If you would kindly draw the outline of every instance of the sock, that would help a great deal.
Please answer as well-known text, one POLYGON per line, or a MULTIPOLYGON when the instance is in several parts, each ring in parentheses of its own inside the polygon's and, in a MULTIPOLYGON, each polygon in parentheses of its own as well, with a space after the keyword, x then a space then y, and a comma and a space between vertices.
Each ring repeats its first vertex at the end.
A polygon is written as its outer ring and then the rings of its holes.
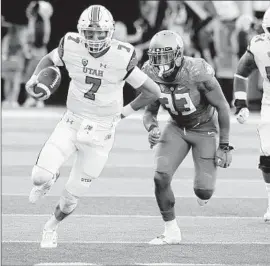
POLYGON ((270 183, 266 183, 266 189, 268 196, 268 206, 270 209, 270 183))
POLYGON ((54 213, 49 220, 47 222, 44 227, 45 231, 46 230, 52 231, 50 230, 56 230, 60 221, 59 221, 56 219, 54 213))
POLYGON ((174 219, 170 221, 166 221, 165 224, 165 229, 164 234, 168 234, 167 233, 172 231, 175 232, 176 230, 180 230, 179 229, 176 219, 174 219))

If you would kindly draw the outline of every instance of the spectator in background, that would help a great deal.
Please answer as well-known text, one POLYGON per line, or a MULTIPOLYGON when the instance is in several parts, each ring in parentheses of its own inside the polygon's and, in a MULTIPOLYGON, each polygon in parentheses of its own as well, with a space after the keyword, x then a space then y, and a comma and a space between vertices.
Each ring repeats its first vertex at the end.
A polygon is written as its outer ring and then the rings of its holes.
POLYGON ((3 108, 10 107, 19 107, 18 99, 20 92, 20 86, 22 82, 22 74, 24 66, 25 39, 25 27, 20 25, 7 23, 9 24, 5 25, 8 27, 7 34, 3 37, 2 44, 2 77, 4 81, 4 97, 5 99, 2 104, 3 108))
POLYGON ((239 60, 246 51, 246 49, 248 45, 250 39, 256 34, 254 30, 254 19, 251 15, 243 14, 237 18, 235 26, 235 31, 237 39, 238 47, 237 55, 239 60))
POLYGON ((167 1, 167 5, 168 5, 165 13, 165 17, 163 23, 163 27, 169 30, 171 30, 178 33, 182 38, 184 43, 184 47, 188 48, 183 52, 188 56, 199 57, 198 53, 195 49, 191 40, 191 32, 193 31, 192 24, 192 18, 188 16, 188 14, 185 3, 180 1, 174 1, 167 1))
POLYGON ((216 70, 216 67, 214 59, 216 55, 216 53, 214 45, 214 32, 215 22, 216 24, 215 18, 209 17, 209 18, 199 25, 195 30, 194 36, 193 40, 196 45, 196 47, 200 53, 201 57, 204 59, 216 70))
MULTIPOLYGON (((128 42, 132 44, 137 43, 141 40, 143 32, 143 31, 140 25, 137 20, 134 23, 134 27, 136 30, 135 34, 129 35, 128 33, 127 26, 121 21, 116 21, 115 24, 114 38, 121 41, 126 42, 128 42)), ((136 49, 136 44, 135 47, 136 53, 138 60, 140 60, 142 56, 142 52, 140 49, 136 49)))
POLYGON ((254 14, 254 16, 258 19, 262 20, 263 17, 265 12, 268 8, 270 5, 270 1, 252 1, 252 6, 254 14))
POLYGON ((151 1, 143 0, 139 2, 140 13, 140 17, 139 19, 135 21, 135 24, 141 27, 143 31, 142 36, 140 42, 136 43, 136 50, 141 50, 142 52, 142 57, 139 63, 139 66, 142 66, 144 62, 148 60, 147 49, 148 51, 150 41, 154 34, 163 29, 165 29, 163 25, 163 20, 165 16, 165 12, 166 10, 167 4, 165 0, 155 1, 151 1))
POLYGON ((213 37, 214 38, 215 58, 216 75, 225 96, 230 106, 232 106, 233 94, 233 79, 237 64, 238 60, 237 56, 238 48, 237 39, 235 33, 235 23, 240 14, 237 4, 233 1, 213 1, 217 14, 217 18, 215 21, 213 37))
MULTIPOLYGON (((41 58, 47 54, 47 49, 46 47, 49 41, 51 32, 51 27, 50 18, 53 13, 53 8, 51 4, 47 2, 43 1, 32 1, 29 5, 26 10, 26 15, 28 19, 27 36, 26 62, 25 75, 25 80, 29 80, 41 58)), ((36 100, 29 95, 23 106, 26 107, 44 107, 44 102, 36 100)))

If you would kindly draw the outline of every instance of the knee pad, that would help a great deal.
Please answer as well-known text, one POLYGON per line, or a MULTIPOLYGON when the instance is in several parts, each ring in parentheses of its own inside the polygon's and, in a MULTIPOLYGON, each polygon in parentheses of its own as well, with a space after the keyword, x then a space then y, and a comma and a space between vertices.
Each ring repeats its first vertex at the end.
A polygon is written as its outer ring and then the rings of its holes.
POLYGON ((265 173, 270 173, 270 156, 260 156, 260 158, 259 169, 260 169, 265 173))
POLYGON ((154 180, 156 187, 164 188, 169 186, 171 183, 171 179, 172 179, 171 175, 167 174, 169 173, 160 172, 156 171, 155 175, 154 180))
POLYGON ((39 186, 42 185, 52 179, 54 175, 53 173, 43 168, 38 166, 39 165, 35 165, 32 170, 32 176, 31 174, 32 181, 35 186, 39 186))
POLYGON ((60 204, 59 202, 60 209, 63 213, 68 214, 69 214, 74 211, 78 203, 79 198, 74 196, 65 189, 62 194, 60 198, 60 204))
POLYGON ((200 189, 194 188, 194 193, 195 191, 196 196, 202 200, 209 200, 212 196, 214 192, 214 190, 210 189, 200 189))

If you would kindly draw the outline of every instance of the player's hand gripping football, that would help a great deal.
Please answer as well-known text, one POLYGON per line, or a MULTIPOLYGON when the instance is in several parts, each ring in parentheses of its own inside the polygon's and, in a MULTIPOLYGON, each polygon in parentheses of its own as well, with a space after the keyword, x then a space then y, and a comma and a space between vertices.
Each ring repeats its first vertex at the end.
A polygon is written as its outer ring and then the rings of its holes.
POLYGON ((148 138, 148 140, 150 144, 150 148, 152 149, 159 141, 161 134, 161 133, 158 127, 154 127, 149 133, 148 138))
POLYGON ((227 143, 225 144, 220 144, 216 152, 215 157, 215 164, 220 167, 225 168, 229 167, 232 161, 232 156, 231 152, 234 148, 228 144, 227 143))
POLYGON ((38 77, 37 75, 33 75, 26 84, 25 87, 25 88, 29 95, 33 96, 32 97, 37 99, 37 98, 41 100, 46 100, 44 99, 38 98, 43 94, 41 93, 36 93, 34 92, 34 88, 38 83, 38 77))
POLYGON ((236 112, 235 113, 237 121, 241 124, 245 123, 247 120, 249 116, 249 111, 247 107, 247 105, 245 100, 236 99, 234 104, 236 108, 236 112))

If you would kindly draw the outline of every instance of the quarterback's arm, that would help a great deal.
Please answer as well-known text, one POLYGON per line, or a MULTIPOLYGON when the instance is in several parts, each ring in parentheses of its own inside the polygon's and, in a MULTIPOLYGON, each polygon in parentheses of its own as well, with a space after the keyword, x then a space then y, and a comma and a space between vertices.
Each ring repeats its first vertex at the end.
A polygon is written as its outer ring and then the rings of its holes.
POLYGON ((60 41, 58 48, 56 48, 42 58, 38 64, 33 74, 33 77, 35 74, 35 76, 43 69, 50 66, 62 66, 64 65, 63 61, 64 47, 64 36, 60 41))
POLYGON ((242 100, 246 100, 247 96, 246 92, 248 87, 248 78, 251 73, 257 68, 257 66, 254 59, 254 55, 248 50, 247 50, 244 55, 240 58, 235 75, 234 76, 234 93, 235 99, 242 100))
POLYGON ((157 116, 160 105, 160 104, 159 100, 156 100, 156 101, 148 105, 145 110, 143 118, 143 123, 145 128, 149 133, 153 128, 158 127, 158 125, 157 116))
POLYGON ((212 76, 212 78, 208 80, 201 83, 202 85, 201 87, 209 103, 216 108, 218 115, 218 120, 220 131, 220 144, 229 144, 230 121, 230 108, 225 98, 221 88, 216 78, 212 76))
POLYGON ((158 85, 150 78, 144 73, 136 66, 130 72, 127 77, 126 80, 132 87, 140 91, 141 92, 131 103, 124 107, 122 114, 123 118, 127 116, 133 112, 138 110, 150 104, 155 101, 160 97, 161 93, 158 85))

